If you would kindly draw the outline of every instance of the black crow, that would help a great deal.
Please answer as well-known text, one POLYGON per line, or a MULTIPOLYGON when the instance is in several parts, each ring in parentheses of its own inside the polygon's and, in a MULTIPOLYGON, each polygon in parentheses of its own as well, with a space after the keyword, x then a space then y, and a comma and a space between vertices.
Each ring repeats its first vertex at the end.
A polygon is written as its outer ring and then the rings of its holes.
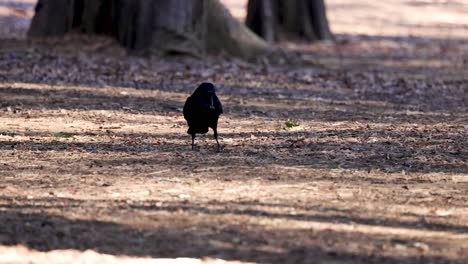
POLYGON ((196 149, 195 148, 194 142, 196 133, 203 134, 208 132, 209 128, 213 129, 215 140, 216 138, 217 148, 219 152, 221 149, 218 139, 217 127, 219 115, 223 113, 223 109, 220 101, 215 93, 215 86, 211 83, 204 82, 197 88, 191 96, 187 98, 183 110, 184 117, 187 121, 189 127, 187 133, 192 136, 192 150, 196 149))

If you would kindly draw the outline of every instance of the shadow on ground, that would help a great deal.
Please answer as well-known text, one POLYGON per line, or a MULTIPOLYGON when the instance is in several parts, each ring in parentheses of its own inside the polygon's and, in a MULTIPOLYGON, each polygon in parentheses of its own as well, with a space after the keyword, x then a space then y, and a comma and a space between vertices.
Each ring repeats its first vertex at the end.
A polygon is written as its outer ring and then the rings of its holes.
MULTIPOLYGON (((83 201, 70 199, 50 198, 27 200, 20 207, 13 205, 16 198, 2 197, 0 219, 2 226, 0 233, 0 243, 4 245, 24 244, 30 248, 42 251, 49 251, 55 249, 75 249, 80 250, 93 249, 99 252, 116 255, 163 257, 192 257, 199 258, 208 256, 225 259, 274 263, 302 263, 313 262, 315 258, 325 261, 331 261, 351 263, 410 263, 420 262, 453 263, 463 263, 463 259, 459 261, 436 256, 419 256, 416 249, 410 249, 417 240, 410 238, 395 239, 389 242, 385 236, 350 231, 329 229, 323 230, 312 230, 281 228, 272 230, 261 225, 240 221, 222 222, 222 216, 237 217, 260 217, 270 219, 284 218, 308 222, 337 223, 352 223, 434 230, 442 230, 466 234, 466 227, 443 225, 420 225, 416 222, 390 222, 380 219, 361 219, 350 217, 323 217, 313 213, 318 208, 306 208, 312 212, 308 215, 291 215, 273 214, 259 210, 219 210, 182 204, 177 204, 166 206, 129 204, 125 201, 103 201, 111 207, 117 207, 126 216, 125 210, 138 219, 139 214, 151 215, 160 221, 153 221, 153 226, 149 226, 134 224, 142 221, 134 221, 133 226, 113 221, 94 221, 75 219, 44 213, 25 213, 25 211, 35 211, 57 209, 68 211, 78 210, 100 201, 83 201), (378 248, 385 245, 391 247, 397 244, 408 247, 411 253, 406 256, 391 255, 385 256, 379 255, 378 248), (183 219, 191 217, 197 219, 206 214, 211 219, 221 216, 219 220, 198 221, 189 225, 185 224, 183 219), (356 253, 356 244, 367 245, 360 249, 360 253, 356 253), (301 244, 294 242, 297 235, 303 237, 301 244), (177 213, 168 217, 165 212, 177 213), (317 241, 326 241, 324 244, 317 244, 317 241)), ((229 205, 239 207, 238 203, 229 205)), ((332 207, 326 210, 336 211, 332 207)), ((248 206, 259 206, 254 203, 248 206)))
MULTIPOLYGON (((463 143, 468 141, 467 135, 460 132, 458 127, 454 127, 452 133, 423 129, 394 130, 390 128, 378 129, 334 129, 311 132, 306 131, 221 133, 222 141, 229 139, 234 143, 226 143, 222 153, 216 153, 209 147, 214 145, 210 135, 200 142, 201 146, 209 151, 203 155, 211 159, 200 159, 199 154, 189 150, 189 137, 184 134, 184 128, 177 134, 139 133, 123 133, 115 131, 64 134, 68 139, 64 139, 62 134, 57 135, 52 133, 32 132, 20 133, 24 136, 34 137, 36 140, 22 141, 8 140, 0 141, 0 150, 13 152, 17 151, 40 152, 87 153, 96 155, 86 160, 75 161, 81 166, 77 168, 72 164, 59 170, 63 173, 72 172, 81 174, 86 172, 82 165, 89 168, 97 166, 110 169, 116 166, 129 165, 143 165, 147 164, 180 167, 191 167, 196 164, 200 166, 216 167, 229 165, 234 166, 242 166, 246 164, 261 166, 277 165, 292 166, 304 166, 317 169, 349 169, 367 171, 381 171, 387 173, 411 172, 416 173, 468 173, 466 161, 467 153, 463 143), (74 137, 111 137, 113 142, 74 142, 74 137), (109 153, 120 153, 121 159, 110 159, 105 156, 109 153), (177 153, 179 155, 166 156, 160 154, 177 153), (46 141, 36 141, 39 137, 46 141)), ((19 134, 9 131, 0 131, 4 135, 14 136, 19 134)), ((74 160, 70 155, 66 160, 74 160)))

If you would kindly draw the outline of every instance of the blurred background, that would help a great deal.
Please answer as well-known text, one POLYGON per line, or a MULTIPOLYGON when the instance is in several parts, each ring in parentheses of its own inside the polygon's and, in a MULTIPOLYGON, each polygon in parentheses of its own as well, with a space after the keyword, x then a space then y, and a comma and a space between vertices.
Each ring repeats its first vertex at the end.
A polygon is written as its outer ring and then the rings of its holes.
MULTIPOLYGON (((338 0, 326 0, 327 13, 331 29, 334 34, 347 34, 393 36, 411 36, 441 38, 466 38, 468 34, 468 0, 396 0, 380 1, 360 0, 356 1, 338 0)), ((34 12, 35 0, 0 0, 0 38, 24 37, 34 12)), ((238 20, 245 20, 247 0, 221 0, 238 20)))

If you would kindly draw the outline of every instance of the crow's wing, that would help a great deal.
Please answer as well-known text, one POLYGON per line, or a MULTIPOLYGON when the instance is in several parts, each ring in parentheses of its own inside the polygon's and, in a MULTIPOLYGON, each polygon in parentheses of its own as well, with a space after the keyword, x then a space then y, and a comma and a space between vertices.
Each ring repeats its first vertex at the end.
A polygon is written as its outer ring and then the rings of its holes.
POLYGON ((215 107, 215 108, 218 112, 219 114, 223 113, 223 108, 221 103, 219 99, 215 94, 213 97, 214 101, 213 103, 215 107))
POLYGON ((184 105, 183 110, 183 114, 185 119, 188 120, 193 116, 193 111, 196 111, 194 105, 194 101, 192 97, 188 97, 184 105))

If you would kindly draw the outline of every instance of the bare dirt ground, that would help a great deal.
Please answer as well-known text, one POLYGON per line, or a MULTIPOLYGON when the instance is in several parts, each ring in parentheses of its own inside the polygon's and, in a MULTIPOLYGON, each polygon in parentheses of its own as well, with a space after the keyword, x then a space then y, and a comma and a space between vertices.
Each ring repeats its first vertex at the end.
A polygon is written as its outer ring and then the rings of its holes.
MULTIPOLYGON (((133 263, 145 261, 159 263, 220 263, 224 261, 274 263, 468 263, 468 40, 457 35, 468 27, 454 11, 451 15, 454 31, 444 38, 433 36, 438 22, 424 24, 418 35, 400 30, 363 34, 362 27, 354 29, 336 16, 342 1, 328 1, 332 24, 342 56, 341 61, 332 44, 283 44, 299 53, 302 61, 291 65, 252 64, 219 58, 200 61, 188 58, 142 58, 126 56, 125 52, 106 39, 71 36, 64 40, 24 41, 24 25, 13 23, 14 17, 1 25, 0 63, 0 263, 133 263), (199 152, 192 152, 181 110, 185 100, 199 82, 213 80, 219 87, 218 94, 227 112, 220 118, 222 152, 217 154, 211 134, 198 139, 199 152)), ((394 1, 395 9, 414 8, 414 3, 429 5, 429 11, 445 3, 444 10, 466 10, 468 1, 394 1)), ((369 14, 367 1, 357 1, 347 19, 369 26, 382 8, 369 14)), ((31 6, 27 1, 0 1, 1 22, 11 15, 12 2, 22 2, 25 6, 16 6, 26 18, 31 6)), ((389 14, 389 25, 399 25, 400 20, 389 14)))

